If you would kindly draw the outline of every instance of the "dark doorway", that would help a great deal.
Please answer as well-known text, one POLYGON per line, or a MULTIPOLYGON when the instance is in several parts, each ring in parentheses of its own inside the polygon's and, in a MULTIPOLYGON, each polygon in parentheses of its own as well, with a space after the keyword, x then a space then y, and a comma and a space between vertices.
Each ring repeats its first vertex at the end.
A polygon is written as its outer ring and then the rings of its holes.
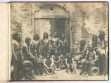
POLYGON ((58 36, 61 40, 62 33, 63 34, 64 34, 70 45, 70 19, 66 18, 41 18, 43 19, 38 18, 36 19, 35 20, 35 24, 34 28, 35 26, 34 31, 35 33, 33 34, 39 34, 41 39, 43 38, 43 33, 46 32, 50 35, 53 35, 56 31, 58 36))
POLYGON ((58 37, 61 39, 63 33, 68 41, 70 47, 70 19, 66 18, 51 18, 50 21, 51 29, 51 33, 53 36, 54 32, 57 32, 58 37))
POLYGON ((58 37, 61 39, 62 34, 66 33, 65 32, 65 23, 66 19, 64 18, 55 18, 50 20, 51 22, 50 21, 51 24, 52 34, 55 32, 57 32, 58 37))

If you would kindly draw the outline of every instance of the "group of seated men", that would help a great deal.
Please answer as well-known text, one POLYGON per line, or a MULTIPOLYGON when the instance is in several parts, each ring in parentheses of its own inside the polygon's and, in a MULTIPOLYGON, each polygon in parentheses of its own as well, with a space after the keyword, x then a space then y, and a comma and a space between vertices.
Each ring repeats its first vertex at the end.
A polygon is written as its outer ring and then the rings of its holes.
POLYGON ((81 69, 80 71, 80 75, 90 76, 91 75, 101 75, 99 76, 104 75, 104 76, 108 73, 107 69, 107 65, 108 61, 107 63, 108 56, 106 56, 108 52, 106 52, 106 45, 105 38, 105 34, 104 32, 100 32, 99 37, 99 38, 95 35, 92 36, 92 43, 88 45, 88 43, 86 46, 86 42, 83 40, 80 41, 79 53, 78 51, 75 57, 75 58, 77 65, 77 69, 81 68, 79 69, 81 69), (101 36, 103 37, 100 37, 101 36))
POLYGON ((93 66, 98 67, 99 71, 100 71, 100 75, 103 75, 104 71, 103 63, 104 65, 106 59, 104 58, 105 54, 103 52, 103 54, 98 50, 98 45, 102 46, 100 47, 99 48, 104 49, 105 47, 105 33, 101 31, 98 39, 96 35, 95 34, 92 38, 92 44, 88 46, 84 40, 81 40, 80 43, 79 52, 75 53, 70 52, 69 47, 68 40, 66 39, 64 34, 62 34, 61 38, 58 37, 56 31, 50 39, 48 33, 45 32, 43 36, 43 39, 40 39, 39 35, 37 34, 34 35, 33 39, 32 39, 28 37, 26 38, 24 43, 22 44, 21 38, 19 32, 18 34, 17 32, 13 34, 12 47, 12 56, 11 65, 13 69, 11 73, 12 74, 11 77, 12 80, 19 80, 24 78, 25 79, 34 79, 35 75, 50 75, 55 74, 56 69, 57 70, 61 70, 66 69, 66 72, 69 73, 76 73, 76 68, 80 69, 80 75, 90 75, 90 71, 92 67, 93 66), (80 66, 81 64, 81 68, 80 66))

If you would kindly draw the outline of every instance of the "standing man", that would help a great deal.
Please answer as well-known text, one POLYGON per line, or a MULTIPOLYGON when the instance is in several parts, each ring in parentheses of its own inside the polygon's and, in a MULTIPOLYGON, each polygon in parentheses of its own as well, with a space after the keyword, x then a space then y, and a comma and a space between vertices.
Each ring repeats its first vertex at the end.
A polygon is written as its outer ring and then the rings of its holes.
POLYGON ((45 32, 43 36, 43 39, 41 43, 41 52, 43 57, 46 58, 47 53, 49 53, 49 38, 48 40, 49 37, 47 32, 45 32))
POLYGON ((56 51, 60 52, 58 54, 61 52, 59 51, 60 45, 60 41, 58 37, 57 38, 57 33, 55 32, 53 36, 53 38, 51 38, 50 43, 51 55, 56 55, 55 52, 56 51))
POLYGON ((19 33, 17 32, 13 34, 12 45, 12 55, 11 66, 15 67, 14 68, 12 75, 12 80, 18 80, 22 79, 22 68, 21 70, 22 66, 22 62, 23 58, 21 51, 21 38, 19 33))
POLYGON ((106 45, 105 36, 105 32, 101 31, 99 35, 98 43, 98 47, 99 49, 102 53, 106 53, 106 45))
POLYGON ((99 58, 99 63, 100 75, 106 75, 107 73, 107 67, 108 69, 107 64, 108 58, 106 50, 107 47, 105 37, 105 32, 101 31, 99 34, 98 44, 98 48, 101 54, 101 56, 99 58))

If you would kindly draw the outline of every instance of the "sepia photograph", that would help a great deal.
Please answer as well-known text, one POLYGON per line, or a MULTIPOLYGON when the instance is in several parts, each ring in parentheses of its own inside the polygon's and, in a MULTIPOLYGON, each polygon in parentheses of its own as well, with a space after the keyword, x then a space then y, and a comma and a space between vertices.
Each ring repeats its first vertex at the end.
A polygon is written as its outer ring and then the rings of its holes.
POLYGON ((10 52, 9 56, 10 60, 10 81, 29 80, 41 81, 60 80, 68 80, 78 81, 83 80, 81 81, 93 80, 91 81, 98 80, 108 80, 109 78, 109 38, 108 13, 108 2, 92 2, 88 1, 90 2, 11 2, 10 5, 10 39, 10 52))

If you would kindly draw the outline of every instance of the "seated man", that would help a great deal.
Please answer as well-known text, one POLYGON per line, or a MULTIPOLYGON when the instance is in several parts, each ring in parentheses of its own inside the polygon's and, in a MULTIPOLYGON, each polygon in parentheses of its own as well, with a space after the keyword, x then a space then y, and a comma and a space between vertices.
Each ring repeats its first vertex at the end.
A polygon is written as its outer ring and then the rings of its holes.
POLYGON ((31 38, 27 37, 25 40, 25 41, 22 47, 22 52, 24 60, 29 60, 33 58, 34 60, 35 57, 31 54, 30 50, 31 38))
POLYGON ((60 39, 60 63, 61 69, 65 69, 66 68, 65 59, 67 54, 69 50, 69 46, 68 41, 65 37, 65 34, 62 34, 62 37, 60 39))
POLYGON ((67 68, 66 63, 66 57, 64 57, 60 56, 60 69, 66 69, 67 68))
POLYGON ((97 46, 98 40, 97 35, 93 35, 92 38, 92 48, 96 48, 97 46))
POLYGON ((108 58, 106 54, 104 53, 100 53, 100 52, 97 48, 96 50, 96 55, 98 56, 98 60, 96 61, 96 65, 99 69, 99 74, 101 75, 105 75, 103 76, 107 75, 107 63, 106 65, 107 61, 107 57, 108 58))
POLYGON ((54 56, 53 54, 53 59, 56 70, 60 70, 60 56, 58 52, 59 51, 55 51, 54 55, 55 54, 54 56))
POLYGON ((68 44, 68 40, 66 39, 64 34, 62 34, 62 36, 60 40, 60 46, 61 56, 64 57, 65 57, 68 51, 69 45, 68 44))
POLYGON ((45 72, 47 75, 51 75, 54 74, 54 65, 53 60, 49 55, 49 53, 46 58, 44 60, 44 66, 45 72))
POLYGON ((27 37, 25 40, 25 43, 23 44, 22 51, 24 59, 25 60, 31 61, 34 66, 33 65, 34 74, 36 75, 40 75, 39 71, 40 69, 39 62, 36 60, 38 59, 37 54, 35 50, 35 43, 33 42, 31 42, 31 38, 27 37))
POLYGON ((83 62, 81 70, 80 75, 86 75, 86 76, 90 75, 90 71, 93 66, 94 66, 97 59, 97 57, 95 51, 91 48, 93 47, 88 47, 87 52, 85 59, 85 61, 83 62))
POLYGON ((75 57, 77 65, 77 68, 80 69, 81 65, 82 65, 81 60, 85 58, 86 52, 86 44, 85 40, 81 40, 80 43, 79 50, 78 48, 77 56, 75 57))
POLYGON ((40 69, 41 75, 45 75, 44 76, 46 75, 44 64, 44 59, 46 59, 42 56, 40 56, 38 61, 40 66, 39 71, 40 69))
POLYGON ((66 71, 69 73, 76 73, 76 69, 75 71, 76 67, 75 68, 76 65, 76 64, 73 57, 72 58, 72 54, 71 56, 69 52, 67 55, 66 62, 67 67, 66 71))
POLYGON ((23 79, 27 80, 31 79, 29 80, 35 79, 33 68, 34 65, 33 64, 31 61, 26 60, 24 61, 23 62, 23 66, 24 74, 24 78, 23 79))

